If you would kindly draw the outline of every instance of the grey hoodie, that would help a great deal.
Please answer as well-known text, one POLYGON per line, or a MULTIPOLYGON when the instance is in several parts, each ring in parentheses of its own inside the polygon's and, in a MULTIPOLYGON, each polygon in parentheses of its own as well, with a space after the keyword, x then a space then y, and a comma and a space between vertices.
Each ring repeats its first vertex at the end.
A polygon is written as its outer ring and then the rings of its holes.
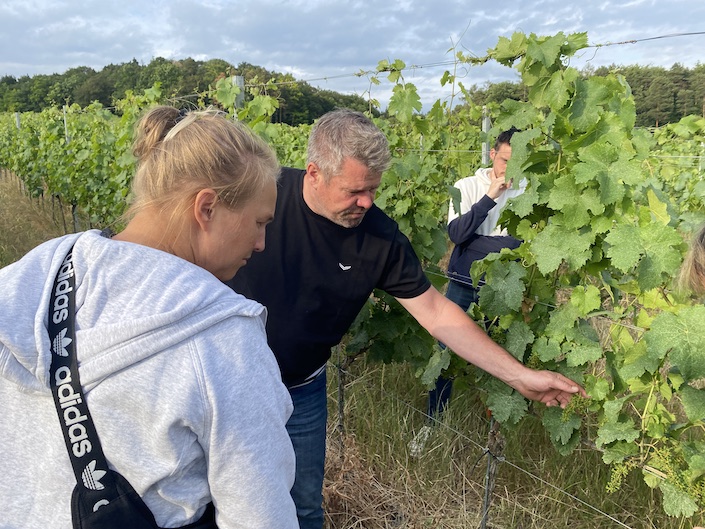
POLYGON ((293 406, 265 337, 265 308, 238 295, 205 270, 172 255, 143 246, 102 238, 97 230, 55 239, 40 245, 16 263, 0 270, 0 429, 2 452, 0 459, 0 528, 70 529, 70 498, 75 482, 49 387, 50 347, 46 324, 50 291, 58 267, 72 243, 76 276, 76 345, 82 386, 109 465, 125 476, 152 511, 160 527, 180 527, 199 518, 209 500, 216 504, 218 528, 298 528, 295 509, 289 493, 294 477, 294 454, 285 426, 293 406))

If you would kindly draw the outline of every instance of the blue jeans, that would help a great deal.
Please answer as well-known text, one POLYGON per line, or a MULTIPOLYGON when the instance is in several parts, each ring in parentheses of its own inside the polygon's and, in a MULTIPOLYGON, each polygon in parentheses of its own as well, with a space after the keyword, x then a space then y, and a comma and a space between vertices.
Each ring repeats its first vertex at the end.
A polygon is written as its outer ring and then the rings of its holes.
MULTIPOLYGON (((433 419, 446 408, 451 394, 452 386, 452 380, 440 376, 436 381, 436 386, 429 393, 427 412, 428 417, 433 419)), ((445 297, 452 301, 466 312, 472 303, 477 303, 478 299, 478 292, 474 287, 450 280, 448 286, 445 297)), ((445 349, 445 345, 439 342, 440 347, 445 349)))
POLYGON ((322 491, 324 475, 326 444, 327 398, 326 374, 325 369, 312 383, 289 390, 294 406, 293 412, 286 425, 296 456, 296 466, 295 481, 291 492, 296 508, 300 529, 322 529, 324 516, 322 505, 322 491))

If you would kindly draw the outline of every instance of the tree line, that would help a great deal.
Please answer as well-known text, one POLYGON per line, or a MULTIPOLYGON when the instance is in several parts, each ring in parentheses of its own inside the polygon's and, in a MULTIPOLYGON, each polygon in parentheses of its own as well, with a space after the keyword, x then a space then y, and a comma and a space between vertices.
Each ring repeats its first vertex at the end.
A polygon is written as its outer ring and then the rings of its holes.
MULTIPOLYGON (((144 66, 135 59, 125 63, 109 65, 98 71, 86 66, 73 67, 61 74, 22 76, 18 78, 7 75, 0 78, 0 112, 38 112, 45 108, 76 104, 83 108, 96 101, 109 108, 117 101, 124 98, 128 91, 139 93, 159 83, 162 93, 174 100, 190 100, 202 102, 204 93, 221 78, 233 76, 243 76, 246 86, 256 85, 261 86, 261 90, 278 99, 279 107, 271 121, 293 125, 308 124, 328 111, 341 106, 361 110, 368 110, 368 103, 362 97, 318 89, 302 81, 298 81, 290 74, 271 72, 261 67, 242 62, 237 67, 221 59, 198 61, 191 58, 173 60, 157 57, 144 66)), ((247 92, 245 97, 252 97, 247 92)))
MULTIPOLYGON (((198 61, 191 58, 172 60, 158 57, 144 66, 135 59, 129 62, 109 65, 98 71, 86 66, 72 68, 61 74, 14 77, 7 75, 0 78, 0 112, 40 111, 46 107, 77 104, 83 108, 96 101, 107 107, 124 98, 127 91, 140 92, 159 83, 163 94, 167 94, 173 99, 203 98, 203 94, 221 78, 229 76, 243 76, 246 86, 260 86, 262 90, 279 101, 279 106, 271 121, 292 125, 309 124, 328 111, 341 106, 363 111, 371 107, 364 98, 316 88, 303 81, 296 80, 292 75, 269 71, 262 67, 243 62, 236 66, 220 59, 198 61)), ((655 127, 675 122, 688 115, 705 115, 705 64, 698 63, 694 68, 687 68, 677 63, 669 69, 661 67, 632 65, 626 66, 587 67, 580 72, 583 77, 602 76, 615 72, 624 76, 634 95, 637 113, 636 125, 642 127, 655 127)), ((472 86, 466 91, 465 104, 479 105, 498 104, 508 98, 526 102, 527 88, 520 82, 505 81, 472 86)))
MULTIPOLYGON (((594 76, 606 76, 611 73, 622 74, 633 92, 636 108, 636 127, 656 127, 675 122, 688 115, 699 115, 705 117, 705 64, 698 64, 690 69, 676 63, 669 69, 661 67, 632 65, 626 66, 612 65, 595 68, 587 67, 580 72, 585 79, 594 76)), ((507 99, 527 101, 527 88, 520 82, 511 82, 507 81, 479 86, 474 85, 468 89, 467 99, 478 105, 485 105, 491 103, 499 103, 507 99)))

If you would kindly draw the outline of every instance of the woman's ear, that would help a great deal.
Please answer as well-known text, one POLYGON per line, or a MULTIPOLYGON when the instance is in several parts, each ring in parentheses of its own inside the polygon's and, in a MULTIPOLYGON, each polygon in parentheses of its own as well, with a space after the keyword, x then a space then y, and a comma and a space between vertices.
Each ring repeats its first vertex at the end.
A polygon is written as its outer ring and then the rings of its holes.
POLYGON ((198 192, 195 198, 194 205, 194 217, 196 222, 203 231, 209 231, 214 215, 215 207, 218 201, 218 195, 212 188, 205 188, 198 192))

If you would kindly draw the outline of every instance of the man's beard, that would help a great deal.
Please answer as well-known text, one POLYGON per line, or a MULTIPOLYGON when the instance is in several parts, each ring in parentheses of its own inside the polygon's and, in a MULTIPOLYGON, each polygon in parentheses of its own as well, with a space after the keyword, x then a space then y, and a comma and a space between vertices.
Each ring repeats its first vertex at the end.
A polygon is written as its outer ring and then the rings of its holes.
POLYGON ((359 226, 363 219, 367 211, 362 208, 357 208, 348 210, 342 212, 336 216, 336 220, 334 222, 339 225, 348 228, 353 228, 359 226))

